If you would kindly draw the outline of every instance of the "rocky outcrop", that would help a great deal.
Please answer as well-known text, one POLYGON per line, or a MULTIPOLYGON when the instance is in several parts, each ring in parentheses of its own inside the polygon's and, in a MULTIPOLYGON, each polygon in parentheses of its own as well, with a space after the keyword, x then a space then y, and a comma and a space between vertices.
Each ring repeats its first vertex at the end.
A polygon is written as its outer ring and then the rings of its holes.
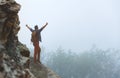
POLYGON ((19 23, 20 24, 18 13, 21 7, 21 5, 17 3, 13 0, 1 0, 0 3, 0 78, 35 78, 33 74, 30 72, 29 67, 30 61, 29 57, 30 53, 26 46, 20 43, 18 39, 17 34, 20 29, 19 23))
POLYGON ((35 64, 33 63, 33 59, 31 57, 30 62, 30 71, 34 74, 36 78, 60 78, 60 76, 59 76, 49 68, 42 64, 37 63, 35 64))
POLYGON ((51 77, 48 73, 51 71, 48 71, 48 68, 41 64, 33 64, 33 62, 34 61, 30 60, 30 53, 27 47, 23 44, 19 42, 17 34, 20 29, 19 23, 20 24, 18 13, 21 7, 22 6, 15 1, 13 0, 0 0, 0 78, 60 78, 56 76, 57 77, 51 77))

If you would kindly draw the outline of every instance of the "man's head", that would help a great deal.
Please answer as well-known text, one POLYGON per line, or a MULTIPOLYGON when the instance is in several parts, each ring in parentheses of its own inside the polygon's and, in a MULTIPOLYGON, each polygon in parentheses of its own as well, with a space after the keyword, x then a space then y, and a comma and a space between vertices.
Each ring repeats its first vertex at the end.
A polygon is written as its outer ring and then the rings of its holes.
POLYGON ((38 25, 35 25, 34 29, 37 30, 38 29, 38 25))

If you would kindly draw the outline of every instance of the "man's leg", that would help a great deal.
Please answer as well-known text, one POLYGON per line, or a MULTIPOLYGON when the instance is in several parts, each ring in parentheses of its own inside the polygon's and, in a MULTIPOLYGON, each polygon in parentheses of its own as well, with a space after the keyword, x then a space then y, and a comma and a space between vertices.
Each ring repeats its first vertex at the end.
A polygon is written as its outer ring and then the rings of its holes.
POLYGON ((37 47, 35 43, 34 48, 34 63, 36 63, 36 59, 37 51, 37 47))
POLYGON ((38 62, 41 63, 40 61, 40 57, 41 49, 42 48, 38 47, 38 62))
POLYGON ((37 42, 35 46, 36 46, 36 60, 40 63, 41 63, 40 60, 40 54, 41 48, 40 50, 39 42, 37 42))

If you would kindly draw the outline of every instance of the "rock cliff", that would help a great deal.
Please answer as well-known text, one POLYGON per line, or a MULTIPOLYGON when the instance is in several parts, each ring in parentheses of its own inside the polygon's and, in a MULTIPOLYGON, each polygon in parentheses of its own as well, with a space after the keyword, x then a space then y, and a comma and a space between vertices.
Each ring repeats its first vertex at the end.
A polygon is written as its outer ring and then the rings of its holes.
POLYGON ((20 22, 18 14, 19 10, 20 12, 21 5, 16 2, 17 1, 11 0, 0 0, 0 78, 59 78, 53 71, 41 64, 33 64, 32 58, 31 60, 30 57, 30 53, 27 47, 19 41, 17 34, 20 29, 20 22))

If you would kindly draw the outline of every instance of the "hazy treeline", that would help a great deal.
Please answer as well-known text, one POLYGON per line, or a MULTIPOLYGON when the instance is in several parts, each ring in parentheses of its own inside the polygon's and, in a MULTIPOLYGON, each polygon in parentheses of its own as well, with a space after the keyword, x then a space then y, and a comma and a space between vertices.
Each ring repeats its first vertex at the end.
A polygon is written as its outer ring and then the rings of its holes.
POLYGON ((63 50, 65 49, 59 48, 57 50, 53 52, 49 52, 48 54, 44 54, 43 52, 42 58, 46 65, 48 66, 56 72, 62 77, 60 78, 120 78, 120 51, 112 49, 105 50, 105 51, 100 49, 94 48, 88 51, 80 53, 76 53, 71 51, 72 50, 67 51, 63 50))

